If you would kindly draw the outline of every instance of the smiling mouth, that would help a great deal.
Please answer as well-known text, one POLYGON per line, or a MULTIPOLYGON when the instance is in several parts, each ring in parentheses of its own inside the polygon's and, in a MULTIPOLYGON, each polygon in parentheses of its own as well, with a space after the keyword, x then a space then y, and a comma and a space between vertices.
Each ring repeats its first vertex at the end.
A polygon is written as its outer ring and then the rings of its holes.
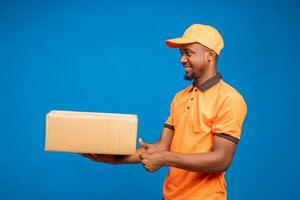
POLYGON ((193 68, 188 64, 186 64, 182 66, 185 68, 193 68))
POLYGON ((192 72, 192 68, 190 67, 188 68, 184 68, 185 73, 187 74, 192 72))
POLYGON ((184 65, 184 67, 183 65, 184 69, 191 69, 193 68, 189 65, 184 65))

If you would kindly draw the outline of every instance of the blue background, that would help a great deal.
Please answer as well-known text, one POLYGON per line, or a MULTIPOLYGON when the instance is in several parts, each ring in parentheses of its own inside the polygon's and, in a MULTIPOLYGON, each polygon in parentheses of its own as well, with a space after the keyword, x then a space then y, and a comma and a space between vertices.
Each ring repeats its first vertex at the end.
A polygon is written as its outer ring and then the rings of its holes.
POLYGON ((300 4, 296 1, 172 1, 112 1, 0 1, 0 89, 1 93, 0 188, 0 199, 161 199, 163 181, 168 169, 164 168, 152 174, 147 173, 141 165, 127 165, 113 166, 106 164, 94 163, 75 154, 44 152, 45 126, 45 114, 52 109, 139 114, 139 136, 147 142, 153 142, 158 139, 164 122, 169 112, 169 105, 175 93, 191 83, 183 80, 184 72, 179 62, 180 54, 177 49, 170 49, 165 46, 165 39, 180 36, 187 27, 194 23, 209 24, 219 29, 224 38, 225 46, 218 63, 218 69, 223 75, 223 79, 237 89, 244 97, 248 106, 248 113, 243 129, 243 134, 230 169, 227 174, 228 196, 230 200, 263 199, 299 199, 299 135, 298 130, 299 124, 299 57, 300 4))

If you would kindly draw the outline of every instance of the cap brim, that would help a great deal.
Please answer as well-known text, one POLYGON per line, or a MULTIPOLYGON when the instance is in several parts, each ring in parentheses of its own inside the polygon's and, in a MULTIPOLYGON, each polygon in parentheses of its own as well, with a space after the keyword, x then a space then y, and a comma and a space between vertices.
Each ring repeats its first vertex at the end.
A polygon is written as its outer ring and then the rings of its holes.
POLYGON ((197 42, 191 39, 185 38, 174 38, 176 39, 172 39, 166 40, 166 45, 171 48, 180 48, 182 45, 187 44, 193 43, 197 42))

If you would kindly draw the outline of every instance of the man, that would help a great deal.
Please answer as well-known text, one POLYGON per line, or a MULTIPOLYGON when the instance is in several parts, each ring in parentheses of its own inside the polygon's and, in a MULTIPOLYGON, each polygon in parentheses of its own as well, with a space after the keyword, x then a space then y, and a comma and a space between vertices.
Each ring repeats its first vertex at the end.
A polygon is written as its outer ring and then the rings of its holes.
POLYGON ((170 170, 164 182, 163 192, 165 200, 208 200, 212 199, 221 200, 226 200, 226 184, 224 176, 232 160, 238 141, 239 141, 243 123, 247 110, 246 105, 241 95, 233 88, 224 82, 221 78, 221 74, 217 73, 216 65, 218 57, 224 45, 222 37, 218 31, 210 26, 198 24, 194 24, 188 28, 180 38, 172 39, 166 41, 167 46, 174 48, 179 48, 182 56, 180 61, 184 68, 186 80, 194 80, 192 85, 178 92, 175 96, 171 104, 170 115, 166 121, 162 131, 160 140, 153 144, 146 144, 140 138, 139 142, 141 146, 137 151, 136 155, 130 156, 121 156, 82 154, 93 161, 108 162, 113 164, 130 163, 137 163, 141 162, 149 172, 153 172, 163 166, 169 166, 170 170))

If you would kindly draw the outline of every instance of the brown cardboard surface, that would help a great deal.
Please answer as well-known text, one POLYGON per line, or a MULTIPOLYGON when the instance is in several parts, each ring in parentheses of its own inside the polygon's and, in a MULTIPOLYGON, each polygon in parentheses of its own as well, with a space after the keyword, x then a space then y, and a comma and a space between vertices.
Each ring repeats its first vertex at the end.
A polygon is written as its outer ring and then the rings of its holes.
POLYGON ((102 113, 83 112, 63 111, 50 111, 46 117, 46 132, 45 151, 51 151, 81 153, 115 154, 126 155, 135 154, 136 148, 137 127, 138 123, 137 115, 102 113))

